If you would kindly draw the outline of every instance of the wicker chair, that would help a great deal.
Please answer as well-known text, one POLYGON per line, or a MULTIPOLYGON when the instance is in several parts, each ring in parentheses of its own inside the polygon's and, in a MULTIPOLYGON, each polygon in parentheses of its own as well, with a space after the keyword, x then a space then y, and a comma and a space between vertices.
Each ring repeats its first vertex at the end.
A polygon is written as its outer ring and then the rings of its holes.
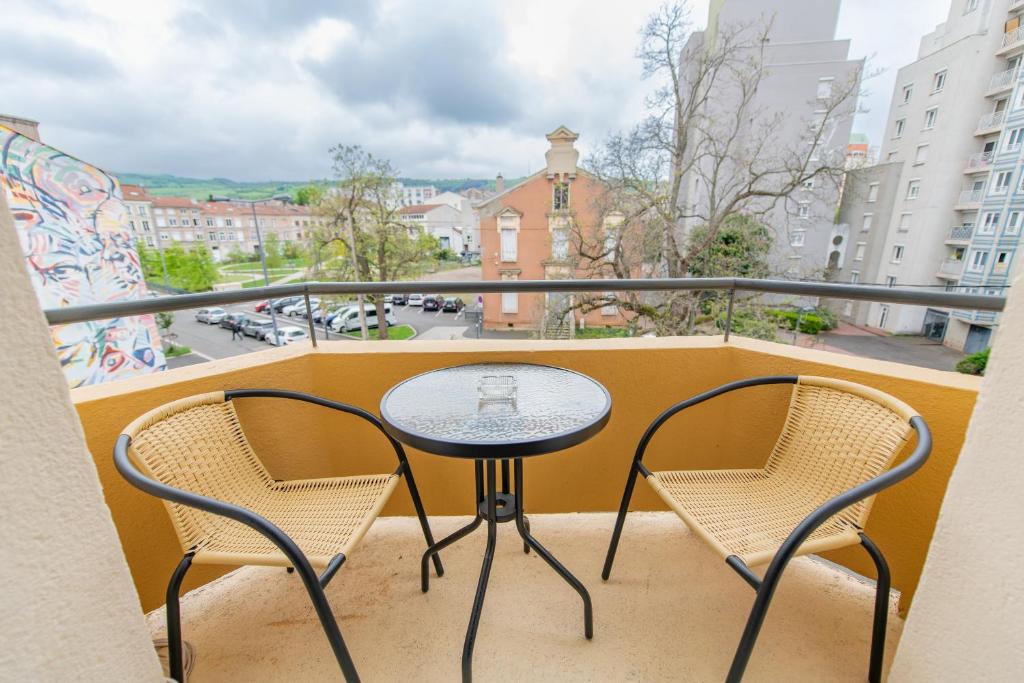
MULTIPOLYGON (((358 675, 323 590, 372 524, 404 475, 428 546, 434 542, 403 446, 384 433, 380 423, 372 414, 355 407, 296 392, 269 390, 232 390, 183 398, 152 410, 132 422, 117 439, 114 454, 116 468, 132 485, 163 500, 185 554, 168 583, 166 610, 171 678, 183 682, 179 594, 182 581, 191 564, 256 565, 287 567, 302 579, 346 680, 358 682, 358 675), (234 407, 234 399, 264 397, 304 401, 357 416, 372 423, 389 440, 398 458, 398 468, 391 473, 307 480, 274 481, 246 439, 234 407)), ((435 556, 435 570, 440 577, 444 569, 435 556)))
POLYGON ((639 473, 682 520, 758 593, 726 680, 733 682, 741 680, 781 574, 792 557, 859 544, 871 555, 878 573, 868 680, 880 682, 891 576, 883 555, 863 531, 875 494, 911 475, 924 464, 931 450, 931 436, 925 421, 903 402, 874 389, 842 380, 805 376, 776 376, 749 379, 724 385, 677 404, 663 412, 645 431, 633 459, 602 574, 608 580, 636 479, 639 473), (642 462, 646 447, 657 430, 676 413, 717 396, 746 387, 774 384, 793 384, 788 414, 780 435, 763 469, 675 471, 651 472, 642 462), (894 460, 908 442, 912 431, 917 433, 916 447, 910 457, 890 469, 894 460), (762 579, 749 568, 767 563, 762 579))

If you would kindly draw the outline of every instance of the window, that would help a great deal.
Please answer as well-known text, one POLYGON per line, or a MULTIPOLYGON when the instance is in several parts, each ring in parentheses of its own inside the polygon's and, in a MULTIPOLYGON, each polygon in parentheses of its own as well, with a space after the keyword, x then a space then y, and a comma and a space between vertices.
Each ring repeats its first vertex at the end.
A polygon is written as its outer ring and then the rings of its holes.
POLYGON ((993 273, 1005 273, 1007 270, 1009 262, 1009 251, 999 251, 997 253, 993 269, 993 273))
POLYGON ((815 179, 816 178, 812 177, 802 182, 802 187, 809 190, 815 188, 815 179))
POLYGON ((143 231, 145 232, 149 232, 150 230, 150 226, 149 221, 144 220, 142 223, 143 231))
POLYGON ((990 235, 995 233, 1000 217, 1000 212, 984 212, 981 226, 979 230, 979 234, 986 234, 990 235))
POLYGON ((218 233, 218 239, 221 241, 226 241, 226 234, 223 230, 218 233))
POLYGON ((855 284, 859 283, 860 279, 860 271, 851 271, 850 276, 850 284, 855 284))
POLYGON ((148 236, 145 238, 147 246, 152 247, 154 247, 154 241, 152 237, 148 236))
POLYGON ((932 93, 940 92, 944 87, 947 76, 947 70, 944 69, 937 72, 933 75, 932 89, 932 93))
POLYGON ((894 288, 897 284, 897 280, 896 276, 887 276, 886 281, 886 286, 890 288, 894 288))
POLYGON ((868 190, 867 202, 876 202, 878 197, 879 189, 879 183, 875 182, 870 184, 868 190))
POLYGON ((808 219, 810 216, 810 207, 809 202, 799 202, 797 214, 799 218, 804 219, 808 219))
POLYGON ((871 229, 873 221, 873 214, 864 214, 861 229, 862 232, 867 232, 871 229))
POLYGON ((225 219, 224 224, 225 227, 233 227, 233 220, 231 219, 225 219))
POLYGON ((852 301, 846 301, 844 305, 843 312, 843 316, 848 317, 852 316, 853 310, 853 305, 854 305, 852 301))
POLYGON ((927 161, 929 145, 926 144, 917 146, 916 150, 915 159, 915 165, 919 165, 923 164, 927 161))
POLYGON ((130 220, 129 223, 132 233, 136 231, 136 226, 134 220, 130 220))
POLYGON ((902 118, 895 121, 895 125, 893 137, 898 138, 902 137, 905 129, 906 119, 902 118))
POLYGON ((936 124, 937 119, 938 107, 934 107, 929 109, 925 111, 924 128, 925 130, 929 130, 934 128, 936 124))
POLYGON ((205 223, 207 227, 214 227, 214 220, 211 218, 206 218, 205 223))
POLYGON ((618 314, 618 309, 615 304, 609 302, 614 302, 615 296, 613 292, 605 292, 601 295, 606 303, 601 308, 601 316, 613 316, 618 314))
POLYGON ((517 261, 517 233, 515 229, 501 229, 501 261, 517 261))
POLYGON ((822 100, 826 100, 832 96, 833 77, 827 77, 825 78, 820 78, 818 82, 817 91, 817 99, 822 100))
POLYGON ((562 182, 555 182, 553 188, 553 210, 557 211, 569 209, 569 184, 562 182))
POLYGON ((168 224, 171 226, 177 226, 177 219, 172 217, 168 219, 168 224))
POLYGON ((799 230, 801 231, 795 231, 790 234, 790 245, 794 247, 803 247, 805 240, 805 231, 799 230))
POLYGON ((1018 235, 1020 231, 1022 219, 1022 212, 1018 211, 1011 211, 1009 215, 1005 230, 1005 234, 1010 235, 1018 235))
POLYGON ((1024 142, 1024 128, 1017 128, 1010 131, 1010 133, 1006 140, 1005 150, 1010 152, 1017 151, 1021 148, 1021 143, 1024 142))
POLYGON ((216 233, 212 231, 208 231, 208 237, 210 241, 216 241, 217 237, 216 238, 216 233))
POLYGON ((1024 107, 1024 89, 1018 91, 1017 96, 1015 104, 1015 108, 1024 107))
POLYGON ((972 252, 968 268, 973 272, 983 272, 987 264, 989 253, 985 251, 976 250, 972 252))
POLYGON ((505 314, 516 314, 518 311, 518 293, 510 292, 501 293, 501 312, 505 314))
POLYGON ((902 213, 899 218, 898 225, 898 230, 901 232, 905 232, 909 231, 912 213, 902 213))
POLYGON ((564 228, 559 228, 552 231, 552 258, 559 260, 564 260, 568 258, 568 251, 569 241, 568 230, 564 228))
POLYGON ((887 160, 888 162, 892 162, 896 160, 898 156, 898 152, 899 151, 895 150, 894 151, 890 151, 887 156, 887 160))
POLYGON ((204 233, 200 231, 195 232, 195 240, 199 241, 203 241, 204 239, 204 233))
POLYGON ((892 253, 891 263, 898 264, 902 262, 905 252, 905 245, 894 245, 892 253))
POLYGON ((1012 171, 1000 171, 996 176, 996 180, 992 190, 992 194, 999 195, 1007 194, 1012 176, 1012 171))
POLYGON ((878 326, 880 328, 884 328, 887 322, 888 317, 890 309, 888 305, 881 305, 880 310, 878 326))
POLYGON ((866 247, 866 242, 860 242, 856 244, 856 249, 854 259, 856 261, 863 261, 866 247))
POLYGON ((967 14, 977 9, 980 0, 966 0, 964 9, 963 14, 967 14))
POLYGON ((908 186, 906 198, 908 200, 913 200, 918 198, 920 193, 920 180, 911 180, 908 182, 908 186))
POLYGON ((911 101, 913 92, 913 84, 909 84, 902 87, 903 98, 901 103, 906 104, 911 101))
POLYGON ((159 239, 162 241, 168 241, 171 239, 170 238, 169 234, 165 232, 161 232, 159 235, 159 239))

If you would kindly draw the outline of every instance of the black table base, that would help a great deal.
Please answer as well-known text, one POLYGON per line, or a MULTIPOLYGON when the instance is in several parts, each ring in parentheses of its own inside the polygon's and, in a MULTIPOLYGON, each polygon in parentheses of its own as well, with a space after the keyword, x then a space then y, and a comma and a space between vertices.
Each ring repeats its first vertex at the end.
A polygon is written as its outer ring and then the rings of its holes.
POLYGON ((466 635, 462 657, 462 679, 467 683, 472 680, 472 656, 496 544, 497 524, 514 521, 517 529, 524 542, 524 553, 533 550, 579 593, 584 605, 584 633, 587 640, 593 637, 592 603, 588 592, 581 582, 574 576, 530 534, 529 520, 524 516, 523 503, 523 467, 521 457, 512 460, 514 471, 514 494, 509 491, 509 478, 510 461, 506 459, 501 460, 502 474, 501 492, 497 488, 496 460, 475 460, 475 469, 477 513, 472 522, 431 546, 423 555, 421 564, 422 590, 427 593, 429 586, 429 559, 443 549, 471 533, 483 522, 487 522, 487 543, 475 598, 466 635), (484 484, 484 466, 487 470, 486 495, 484 484))

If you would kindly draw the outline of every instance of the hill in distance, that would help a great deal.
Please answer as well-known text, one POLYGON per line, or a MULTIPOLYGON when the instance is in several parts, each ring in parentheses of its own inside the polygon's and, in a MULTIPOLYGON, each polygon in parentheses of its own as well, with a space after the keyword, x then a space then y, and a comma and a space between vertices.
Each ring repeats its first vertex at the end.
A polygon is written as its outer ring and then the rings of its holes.
MULTIPOLYGON (((220 178, 204 179, 167 175, 151 175, 131 173, 118 173, 119 182, 144 186, 150 194, 161 196, 183 196, 203 200, 212 195, 254 200, 267 198, 280 194, 294 195, 299 188, 311 185, 327 185, 324 180, 297 181, 260 181, 246 182, 220 178)), ((440 191, 458 191, 471 188, 479 188, 494 191, 495 179, 440 179, 434 180, 398 178, 405 186, 421 186, 432 185, 440 191)), ((506 188, 520 183, 524 178, 506 179, 506 188)))

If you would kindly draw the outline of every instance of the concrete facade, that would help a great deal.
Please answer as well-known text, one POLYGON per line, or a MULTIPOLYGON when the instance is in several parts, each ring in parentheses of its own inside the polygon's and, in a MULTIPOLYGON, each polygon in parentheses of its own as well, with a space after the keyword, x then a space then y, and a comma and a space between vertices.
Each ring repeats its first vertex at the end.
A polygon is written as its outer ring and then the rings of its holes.
MULTIPOLYGON (((749 106, 751 113, 750 135, 758 135, 771 121, 771 148, 778 157, 807 154, 809 133, 824 110, 824 101, 859 77, 864 60, 849 60, 849 41, 834 39, 841 0, 712 0, 708 31, 693 33, 682 53, 682 73, 687 72, 686 57, 711 46, 720 32, 738 32, 748 37, 770 25, 768 42, 759 58, 765 71, 756 94, 749 106)), ((766 213, 761 217, 773 233, 773 248, 769 258, 772 270, 787 277, 821 279, 827 269, 836 210, 839 202, 839 188, 827 179, 819 177, 811 187, 804 187, 779 200, 750 206, 766 213)), ((848 109, 834 115, 812 159, 836 167, 844 166, 853 120, 853 101, 848 109)), ((701 208, 707 204, 706 172, 689 172, 684 178, 681 200, 684 205, 701 208)), ((730 116, 741 104, 737 85, 716 86, 706 114, 730 116)), ((764 140, 751 139, 744 143, 749 150, 759 146, 764 140)), ((691 229, 699 225, 699 219, 690 219, 683 229, 691 229)))
POLYGON ((403 207, 399 212, 403 221, 411 226, 416 226, 421 230, 438 239, 441 248, 450 250, 457 255, 462 253, 467 248, 464 234, 463 213, 460 209, 446 204, 428 204, 426 205, 411 205, 403 207))

